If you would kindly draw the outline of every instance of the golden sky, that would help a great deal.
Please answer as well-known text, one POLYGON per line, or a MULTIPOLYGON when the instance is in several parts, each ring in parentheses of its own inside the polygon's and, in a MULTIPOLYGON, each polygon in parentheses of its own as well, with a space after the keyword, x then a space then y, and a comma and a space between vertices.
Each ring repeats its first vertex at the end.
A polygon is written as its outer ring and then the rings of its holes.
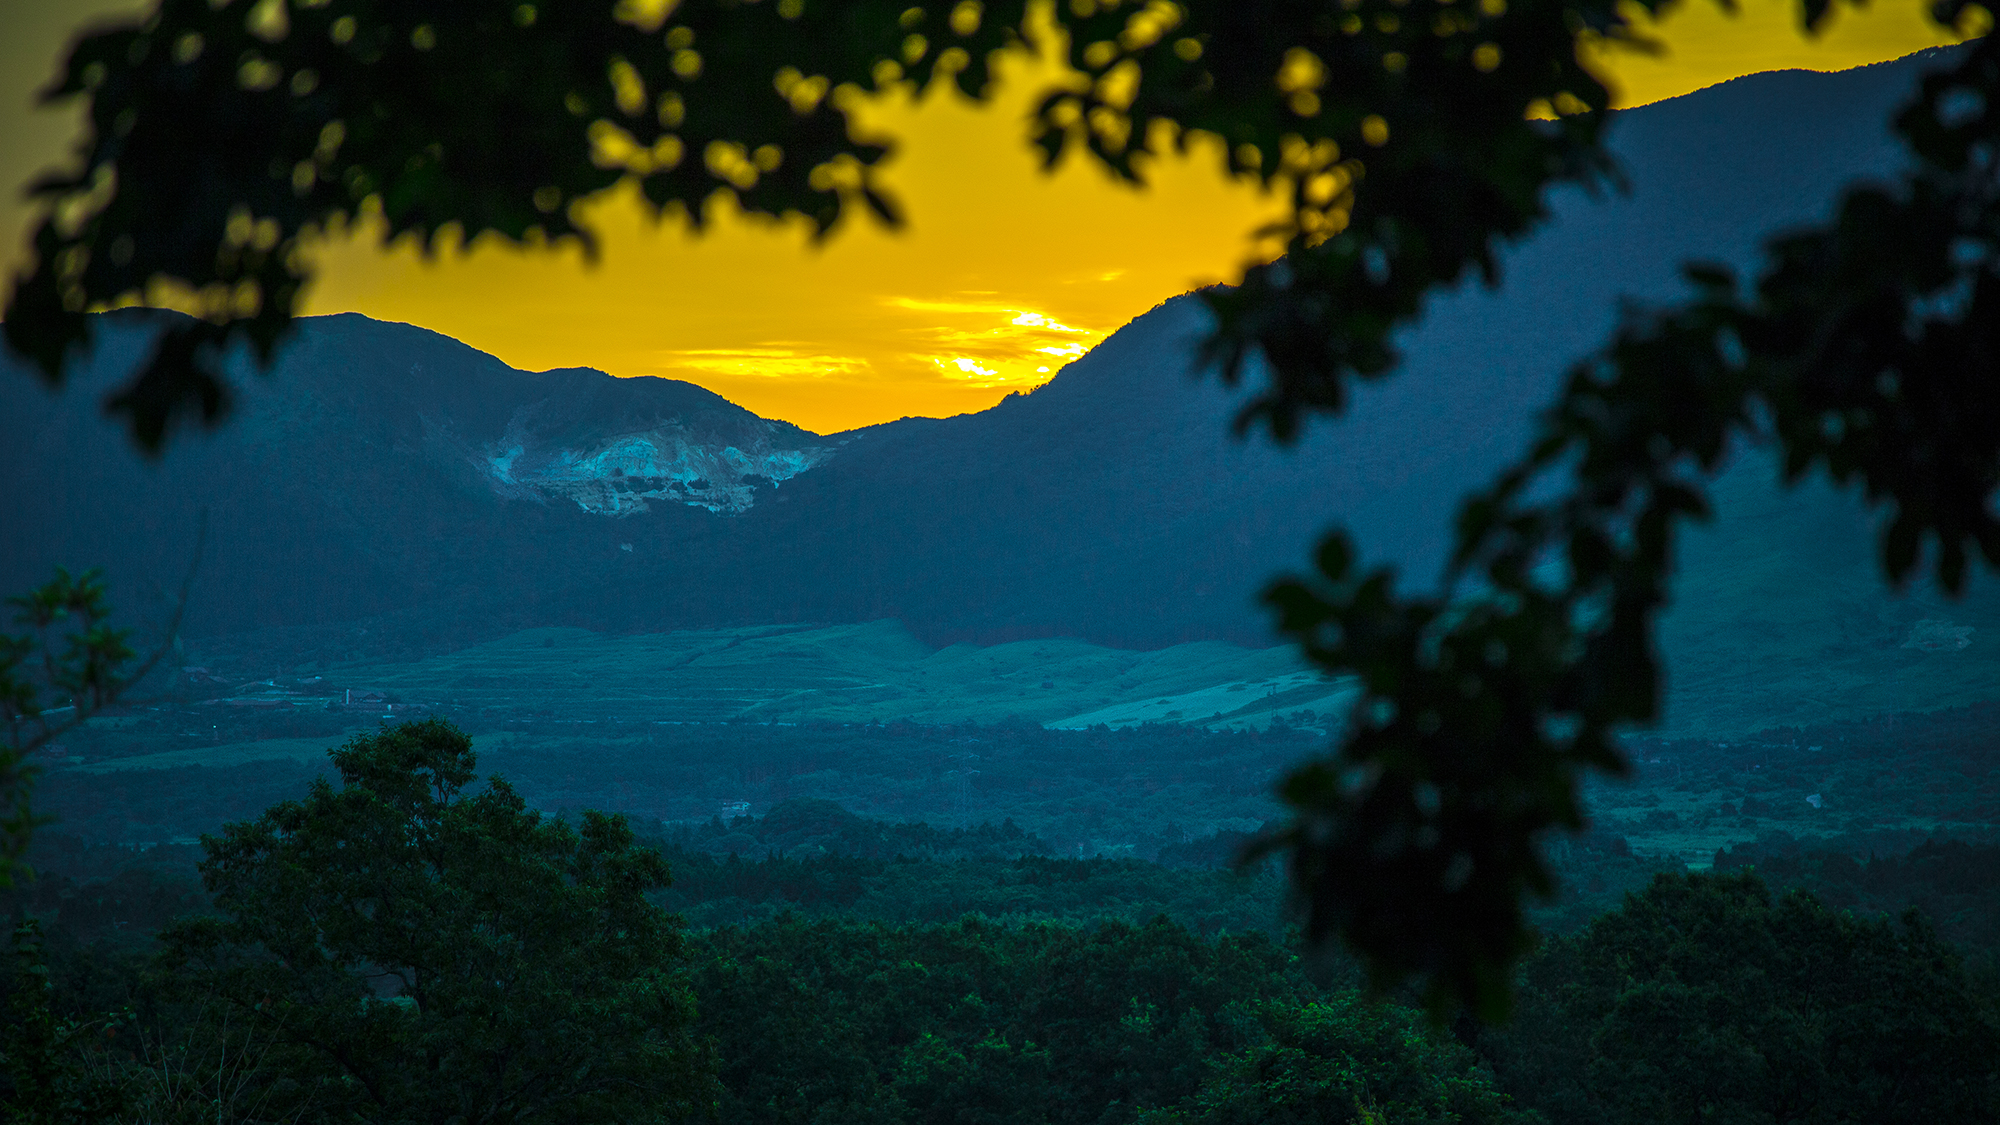
MULTIPOLYGON (((910 415, 942 416, 986 408, 1009 391, 1030 389, 1127 320, 1198 284, 1231 278, 1255 249, 1248 235, 1271 214, 1276 201, 1219 175, 1213 152, 1158 163, 1142 191, 1123 186, 1078 161, 1045 176, 1023 140, 1022 120, 1039 87, 1034 61, 1023 60, 1009 72, 997 102, 981 109, 945 92, 916 103, 899 97, 875 106, 865 123, 902 141, 886 176, 910 220, 901 232, 852 221, 824 246, 809 246, 801 227, 775 228, 729 218, 700 238, 646 220, 630 199, 613 195, 587 211, 604 239, 600 262, 588 267, 574 250, 528 252, 495 244, 425 262, 408 248, 388 253, 359 241, 326 248, 306 312, 352 311, 435 329, 525 369, 588 365, 621 376, 656 375, 695 381, 756 412, 826 433, 910 415)), ((1669 47, 1661 58, 1621 54, 1600 60, 1621 105, 1645 104, 1752 72, 1793 67, 1834 70, 1895 58, 1952 38, 1925 22, 1918 0, 1877 0, 1866 10, 1841 12, 1825 35, 1809 41, 1796 27, 1796 0, 1743 0, 1734 18, 1705 1, 1672 9, 1654 31, 1669 47)), ((114 0, 0 0, 0 183, 14 188, 0 204, 0 240, 12 275, 31 219, 14 186, 63 157, 77 114, 28 108, 72 30, 94 16, 144 7, 114 0)))

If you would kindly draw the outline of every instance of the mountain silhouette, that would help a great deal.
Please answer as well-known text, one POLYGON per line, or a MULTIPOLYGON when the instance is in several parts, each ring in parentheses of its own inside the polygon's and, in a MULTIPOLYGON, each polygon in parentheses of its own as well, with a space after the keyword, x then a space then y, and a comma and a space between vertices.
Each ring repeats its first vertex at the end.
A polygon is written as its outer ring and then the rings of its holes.
MULTIPOLYGON (((1566 190, 1547 229, 1506 256, 1504 285, 1440 294, 1402 341, 1407 363, 1391 380, 1363 387, 1346 417, 1316 424, 1294 449, 1230 432, 1244 393, 1190 368, 1206 317, 1196 297, 1176 297, 1131 322, 1037 390, 968 416, 906 420, 825 437, 756 416, 690 384, 577 369, 524 373, 432 331, 350 315, 306 319, 268 375, 243 367, 237 415, 215 432, 183 434, 157 464, 143 460, 96 408, 166 314, 110 312, 94 354, 60 395, 47 395, 25 372, 0 375, 0 479, 7 481, 0 586, 21 590, 57 564, 106 566, 119 591, 170 590, 186 569, 204 510, 208 539, 186 619, 190 636, 254 633, 325 660, 432 650, 539 624, 642 632, 743 624, 898 619, 932 645, 1064 635, 1138 649, 1203 638, 1272 643, 1256 594, 1276 572, 1302 566, 1316 537, 1335 521, 1353 528, 1370 558, 1395 562, 1411 582, 1434 580, 1457 500, 1518 453, 1567 366, 1608 337, 1621 298, 1660 302, 1680 294, 1679 264, 1698 258, 1750 267, 1765 236, 1825 216, 1839 189, 1900 159, 1884 123, 1934 53, 1855 71, 1761 74, 1618 115, 1611 136, 1631 191, 1603 198, 1566 190)), ((1721 521, 1693 537, 1668 644, 1719 677, 1729 630, 1806 631, 1887 651, 1924 619, 1990 644, 2000 624, 1983 589, 1957 604, 1919 590, 1900 601, 1881 593, 1868 539, 1869 513, 1821 485, 1783 492, 1754 450, 1718 484, 1721 521)))

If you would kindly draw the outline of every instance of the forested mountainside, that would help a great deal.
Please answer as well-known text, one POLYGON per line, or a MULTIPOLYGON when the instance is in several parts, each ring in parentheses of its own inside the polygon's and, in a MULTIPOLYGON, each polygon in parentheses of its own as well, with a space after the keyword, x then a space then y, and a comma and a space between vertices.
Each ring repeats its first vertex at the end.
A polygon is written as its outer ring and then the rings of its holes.
MULTIPOLYGON (((144 343, 145 314, 114 313, 89 371, 54 399, 15 371, 0 379, 0 475, 8 480, 0 584, 23 589, 55 564, 106 566, 125 605, 179 584, 206 512, 208 538, 188 614, 188 636, 291 630, 355 658, 435 652, 538 624, 643 633, 706 626, 899 619, 928 644, 1064 635, 1133 648, 1208 637, 1268 643, 1255 594, 1275 571, 1300 564, 1317 533, 1335 519, 1353 526, 1371 553, 1432 574, 1456 497, 1512 455, 1565 363, 1605 337, 1619 294, 1658 299, 1674 291, 1674 262, 1704 257, 1745 261, 1759 234, 1813 217, 1844 181, 1895 160, 1880 122, 1923 65, 1918 58, 1852 72, 1763 74, 1620 115, 1616 137, 1633 189, 1621 199, 1562 198, 1554 225, 1510 257, 1504 288, 1447 295, 1407 341, 1408 368, 1291 451, 1230 434, 1236 393, 1189 374, 1190 345, 1204 327, 1197 303, 1178 297, 1134 321, 1039 389, 981 413, 821 436, 757 417, 691 385, 570 370, 525 374, 433 332, 346 315, 308 321, 268 377, 249 377, 233 424, 179 441, 158 464, 144 463, 96 413, 102 389, 144 343)), ((1815 488, 1781 495, 1754 455, 1720 485, 1721 522, 1690 551, 1680 607, 1667 632, 1687 684, 1740 675, 1705 659, 1735 658, 1743 637, 1805 631, 1820 640, 1811 664, 1785 672, 1825 695, 1875 674, 1813 678, 1852 660, 1978 659, 2000 622, 1990 595, 1961 604, 1880 596, 1858 507, 1815 488)))

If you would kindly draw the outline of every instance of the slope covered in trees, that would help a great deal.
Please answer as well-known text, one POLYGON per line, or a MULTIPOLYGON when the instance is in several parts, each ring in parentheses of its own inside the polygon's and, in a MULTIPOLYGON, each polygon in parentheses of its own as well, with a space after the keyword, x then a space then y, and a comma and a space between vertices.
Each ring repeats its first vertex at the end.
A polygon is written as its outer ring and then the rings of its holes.
POLYGON ((17 939, 17 966, 0 978, 14 1017, 0 1043, 0 1105, 18 1112, 65 1112, 64 1120, 433 1120, 542 1121, 615 1110, 625 1120, 984 1122, 1670 1122, 1698 1112, 1737 1120, 1978 1122, 2000 1109, 2000 1002, 1991 929, 1968 929, 1957 946, 1907 903, 1947 886, 1991 889, 2000 848, 1930 844, 1843 884, 1842 851, 1798 855, 1824 894, 1863 884, 1869 897, 1851 914, 1796 891, 1768 852, 1771 874, 1662 874, 1575 926, 1563 922, 1522 970, 1522 1017, 1503 1029, 1430 1025, 1401 991, 1380 1002, 1357 992, 1358 965, 1299 954, 1296 937, 1253 916, 1279 892, 1276 876, 1033 855, 1044 843, 1010 825, 967 830, 867 820, 820 800, 635 839, 621 817, 538 818, 499 780, 476 787, 464 738, 434 719, 357 738, 335 754, 340 785, 320 783, 203 843, 206 893, 132 852, 78 879, 54 873, 5 900, 11 920, 40 919, 17 939))
MULTIPOLYGON (((1562 191, 1618 182, 1605 139, 1609 91, 1582 63, 1587 42, 1633 40, 1645 6, 1594 0, 1520 0, 1403 19, 1400 0, 1345 14, 1282 0, 1268 10, 1197 0, 1121 12, 1116 2, 960 4, 923 34, 930 11, 884 3, 744 5, 725 0, 646 8, 394 11, 338 0, 311 6, 164 1, 156 15, 84 36, 48 96, 89 102, 78 165, 39 180, 35 260, 11 293, 4 333, 49 385, 60 385, 94 335, 91 316, 180 286, 202 316, 169 324, 106 404, 149 450, 184 416, 219 419, 233 388, 222 366, 233 344, 272 360, 311 272, 302 241, 373 214, 390 240, 592 238, 569 204, 625 183, 697 227, 718 191, 755 214, 804 216, 823 232, 854 207, 897 221, 871 174, 887 150, 841 128, 862 94, 948 83, 985 98, 1000 51, 1061 50, 1077 84, 1049 89, 1029 129, 1051 163, 1075 149, 1129 180, 1158 147, 1204 134, 1223 138, 1226 170, 1290 190, 1287 254, 1200 298, 1215 320, 1199 347, 1228 383, 1262 376, 1239 418, 1289 442, 1310 414, 1338 414, 1403 360, 1396 336, 1442 287, 1502 277, 1500 251, 1545 226, 1562 191)), ((1610 341, 1571 365, 1520 455, 1457 507, 1443 589, 1404 583, 1339 528, 1321 537, 1309 574, 1275 583, 1264 598, 1313 663, 1355 675, 1361 696, 1334 755, 1293 772, 1279 790, 1296 815, 1281 834, 1314 943, 1337 936, 1364 955, 1377 986, 1416 978, 1437 1010, 1465 1004, 1492 1019, 1508 1009, 1511 965, 1531 946, 1522 900, 1554 885, 1542 845, 1552 832, 1584 829, 1583 779, 1627 770, 1622 734, 1661 717, 1660 616, 1675 591, 1686 528, 1711 516, 1713 485, 1745 441, 1772 445, 1787 485, 1823 474, 1885 509, 1871 535, 1891 584, 1927 577, 1956 596, 1979 565, 2000 566, 2000 449, 1992 382, 2000 286, 1995 284, 1993 154, 2000 127, 2000 50, 1990 38, 1953 51, 1896 112, 1893 130, 1911 158, 1882 182, 1846 188, 1825 220, 1764 241, 1751 279, 1726 260, 1686 263, 1687 296, 1656 310, 1624 308, 1610 341)), ((1938 0, 1929 17, 1960 36, 1991 30, 1991 11, 1968 0, 1938 0)), ((1823 27, 1833 6, 1807 0, 1806 29, 1823 27)))

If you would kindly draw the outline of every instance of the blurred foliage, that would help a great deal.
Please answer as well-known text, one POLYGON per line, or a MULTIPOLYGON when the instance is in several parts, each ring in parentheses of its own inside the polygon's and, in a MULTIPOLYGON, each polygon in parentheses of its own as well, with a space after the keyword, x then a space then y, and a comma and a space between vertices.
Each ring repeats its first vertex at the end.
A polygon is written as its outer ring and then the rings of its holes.
MULTIPOLYGON (((1314 575, 1282 581, 1267 594, 1283 625, 1320 665, 1362 677, 1355 724, 1334 758, 1295 774, 1283 791, 1300 816, 1284 836, 1314 936, 1339 934, 1367 954, 1382 983, 1420 976, 1440 1009, 1463 1001, 1489 1017, 1507 1010, 1509 964, 1528 947, 1522 899, 1554 890, 1541 845, 1552 830, 1583 827, 1578 777, 1625 772, 1619 734, 1659 717, 1658 618, 1669 596, 1678 533, 1709 513, 1705 484, 1734 452, 1760 445, 1779 456, 1788 482, 1819 470, 1888 509, 1881 546, 1884 570, 1895 584, 1928 570, 1948 593, 1962 592, 1973 554, 2000 567, 2000 377, 2000 147, 2000 44, 1989 38, 1956 50, 1894 123, 1916 160, 1902 182, 1849 189, 1828 225, 1771 241, 1766 269, 1747 287, 1722 266, 1689 266, 1696 297, 1681 309, 1629 312, 1612 345, 1575 366, 1526 457, 1462 506, 1446 583, 1440 593, 1399 593, 1392 569, 1365 567, 1349 537, 1336 531, 1321 544, 1314 575)), ((1941 3, 1935 13, 1949 25, 1967 7, 1941 3)), ((1282 388, 1286 365, 1267 345, 1282 388)), ((1248 280, 1235 299, 1257 300, 1248 280)))
POLYGON ((83 37, 47 97, 88 99, 89 130, 79 167, 42 178, 32 190, 48 212, 35 237, 36 265, 16 284, 6 315, 8 341, 54 381, 89 335, 88 309, 178 296, 204 319, 175 329, 112 404, 150 449, 184 413, 215 420, 228 402, 220 355, 241 340, 269 360, 311 271, 300 250, 313 235, 379 216, 385 240, 410 239, 430 251, 443 239, 592 240, 570 205, 630 178, 651 205, 700 226, 710 197, 727 192, 748 214, 803 215, 823 234, 853 205, 901 221, 872 178, 887 145, 854 137, 849 114, 866 94, 951 83, 971 98, 989 94, 994 52, 1046 44, 1062 51, 1072 74, 1041 101, 1028 132, 1050 163, 1075 150, 1136 181, 1142 156, 1205 133, 1224 140, 1226 172, 1286 187, 1296 205, 1289 232, 1304 256, 1278 272, 1254 271, 1239 297, 1217 296, 1219 354, 1232 377, 1252 347, 1271 357, 1281 382, 1259 405, 1282 434, 1295 432, 1303 405, 1340 406, 1345 376, 1382 374, 1394 361, 1387 334, 1433 288, 1474 270, 1494 276, 1496 248, 1545 217, 1543 190, 1558 182, 1605 183, 1611 167, 1598 144, 1607 92, 1576 60, 1577 37, 1634 40, 1624 10, 1610 0, 1405 4, 1363 0, 1335 9, 1305 0, 1141 4, 962 0, 948 7, 870 0, 643 0, 591 5, 164 0, 150 17, 83 37))
POLYGON ((37 771, 29 756, 115 698, 150 668, 149 660, 134 673, 130 665, 136 653, 128 645, 129 632, 109 625, 111 612, 101 577, 92 570, 73 576, 59 568, 53 580, 27 594, 9 598, 22 634, 0 634, 0 755, 0 889, 11 887, 16 879, 31 874, 21 861, 38 821, 30 800, 37 771))
MULTIPOLYGON (((1074 74, 1042 100, 1028 130, 1050 162, 1074 150, 1129 178, 1140 155, 1203 133, 1223 140, 1227 169, 1290 192, 1289 254, 1206 296, 1218 322, 1206 354, 1232 382, 1258 357, 1270 376, 1242 420, 1289 440, 1311 411, 1341 411, 1354 381, 1385 377, 1398 362, 1392 337, 1439 287, 1498 276, 1498 252, 1543 221, 1552 189, 1617 185, 1603 142, 1608 93, 1577 61, 1580 42, 1638 39, 1628 20, 1655 6, 1602 0, 1424 0, 957 3, 948 10, 881 0, 697 0, 599 5, 164 0, 155 14, 80 40, 50 98, 87 98, 89 127, 78 166, 33 188, 47 214, 6 310, 6 338, 55 382, 89 340, 91 309, 179 298, 204 317, 173 329, 110 404, 149 449, 185 414, 216 420, 227 404, 223 354, 246 343, 268 362, 298 305, 305 240, 379 216, 387 240, 581 239, 571 205, 631 178, 651 204, 696 224, 717 191, 753 214, 802 214, 823 234, 854 204, 896 221, 871 176, 887 147, 851 135, 854 99, 904 84, 986 94, 992 54, 1036 39, 1061 44, 1074 74)), ((1525 460, 1464 506, 1447 590, 1412 597, 1336 532, 1319 551, 1317 574, 1272 589, 1282 623, 1324 667, 1361 676, 1357 721, 1333 758, 1286 783, 1298 820, 1273 845, 1288 848, 1313 937, 1341 936, 1369 959, 1381 986, 1416 976, 1440 1011, 1461 1002, 1493 1017, 1507 1008, 1509 968, 1528 946, 1522 897, 1553 890, 1540 845, 1553 829, 1581 829, 1580 776, 1624 769, 1614 734, 1658 714, 1654 635, 1680 526, 1707 513, 1703 482, 1743 442, 1769 443, 1792 479, 1820 469, 1891 509, 1881 548, 1892 581, 1926 570, 1957 591, 1974 552, 2000 565, 2000 410, 2000 204, 1994 185, 2000 126, 2000 44, 1989 37, 1953 52, 1895 122, 1915 161, 1896 182, 1848 191, 1828 224, 1771 242, 1766 269, 1748 286, 1714 265, 1688 270, 1697 294, 1683 307, 1630 315, 1611 346, 1577 367, 1525 460)), ((1936 0, 1933 19, 1969 29, 1989 17, 1969 0, 1936 0)), ((1834 5, 1805 0, 1806 26, 1819 28, 1834 5)))

